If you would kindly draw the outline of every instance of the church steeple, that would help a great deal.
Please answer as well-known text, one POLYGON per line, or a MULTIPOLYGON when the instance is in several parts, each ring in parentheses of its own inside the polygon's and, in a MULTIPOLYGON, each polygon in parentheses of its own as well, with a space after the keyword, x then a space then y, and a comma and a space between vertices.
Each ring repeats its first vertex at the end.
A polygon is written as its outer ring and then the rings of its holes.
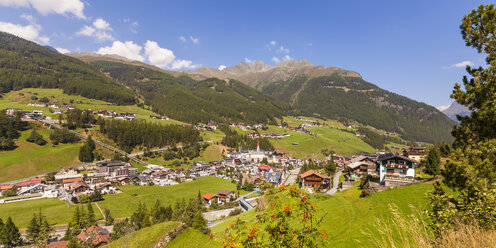
POLYGON ((260 151, 259 138, 257 141, 257 152, 261 152, 260 151))

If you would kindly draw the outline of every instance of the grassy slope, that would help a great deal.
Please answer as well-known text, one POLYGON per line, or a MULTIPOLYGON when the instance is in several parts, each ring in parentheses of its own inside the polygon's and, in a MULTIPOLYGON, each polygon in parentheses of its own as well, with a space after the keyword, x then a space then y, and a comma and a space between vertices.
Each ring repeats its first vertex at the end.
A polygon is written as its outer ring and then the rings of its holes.
POLYGON ((0 152, 0 182, 8 181, 27 177, 59 169, 65 166, 75 165, 80 163, 78 159, 79 145, 77 144, 60 144, 54 147, 53 147, 48 137, 51 130, 42 129, 44 130, 37 130, 37 132, 43 135, 44 139, 49 142, 46 145, 42 146, 32 143, 26 141, 32 130, 23 131, 20 138, 15 143, 19 146, 15 150, 9 151, 4 151, 0 152))
POLYGON ((179 235, 169 243, 166 247, 177 248, 182 248, 199 247, 206 248, 223 247, 220 243, 215 240, 210 239, 208 236, 195 229, 190 229, 185 231, 179 235))
POLYGON ((42 110, 46 116, 47 115, 55 118, 57 117, 49 112, 50 108, 37 107, 27 106, 28 103, 38 102, 31 99, 35 92, 40 100, 43 97, 48 97, 51 105, 53 103, 60 105, 64 104, 76 106, 81 109, 106 110, 120 112, 131 112, 136 114, 138 118, 145 119, 153 122, 171 124, 185 124, 175 120, 164 121, 150 118, 149 115, 158 115, 151 111, 140 108, 135 105, 120 106, 111 104, 104 101, 91 99, 76 95, 65 95, 61 89, 26 88, 19 91, 10 92, 0 99, 0 109, 11 108, 19 108, 27 111, 38 110, 42 110), (19 95, 19 93, 25 94, 23 96, 19 95), (69 103, 71 99, 74 103, 69 103))
POLYGON ((164 222, 145 228, 133 233, 127 235, 104 246, 106 248, 116 248, 120 247, 139 248, 152 248, 155 244, 159 242, 162 237, 170 231, 177 227, 180 224, 177 222, 164 222))
MULTIPOLYGON (((177 185, 163 187, 157 186, 148 186, 144 187, 136 186, 119 186, 123 193, 104 196, 104 201, 98 202, 98 204, 102 210, 108 208, 114 218, 118 218, 131 216, 132 212, 136 210, 139 202, 143 202, 150 208, 158 198, 164 205, 174 204, 178 200, 183 198, 188 199, 192 197, 196 197, 199 191, 203 194, 208 192, 215 193, 222 189, 236 190, 236 186, 229 181, 214 177, 201 177, 192 182, 188 182, 177 185)), ((74 206, 67 207, 67 203, 56 199, 41 199, 39 200, 34 200, 4 204, 0 204, 0 218, 4 218, 11 216, 13 220, 19 228, 25 228, 28 224, 31 217, 41 209, 42 213, 47 217, 50 224, 64 224, 69 222, 73 212, 74 206)), ((98 219, 102 218, 98 211, 95 211, 98 219)))
MULTIPOLYGON (((206 162, 219 161, 223 159, 222 154, 223 150, 227 150, 228 148, 221 145, 215 144, 211 144, 205 149, 206 150, 201 152, 199 157, 195 158, 192 160, 187 160, 185 163, 183 159, 177 160, 179 159, 177 159, 166 161, 165 161, 161 155, 162 154, 157 154, 157 156, 153 158, 146 158, 146 162, 151 164, 162 165, 169 165, 175 161, 179 161, 185 165, 186 166, 181 166, 182 168, 186 168, 191 166, 193 160, 196 161, 202 161, 206 162)), ((176 168, 178 167, 174 167, 172 168, 176 168)))
MULTIPOLYGON (((323 211, 328 212, 322 224, 321 228, 327 231, 328 238, 331 242, 331 247, 359 247, 366 243, 369 238, 362 232, 368 232, 373 235, 378 235, 375 225, 377 219, 384 220, 392 217, 391 211, 389 205, 394 204, 401 213, 412 214, 412 206, 419 210, 425 209, 427 205, 425 197, 425 193, 431 189, 431 183, 422 183, 414 185, 398 188, 374 194, 369 197, 359 199, 360 191, 354 188, 338 193, 331 197, 323 195, 317 195, 312 197, 318 207, 323 211)), ((229 227, 231 221, 227 220, 211 229, 216 239, 222 239, 224 230, 229 227)), ((256 211, 250 211, 239 215, 244 220, 253 221, 256 215, 256 211)))

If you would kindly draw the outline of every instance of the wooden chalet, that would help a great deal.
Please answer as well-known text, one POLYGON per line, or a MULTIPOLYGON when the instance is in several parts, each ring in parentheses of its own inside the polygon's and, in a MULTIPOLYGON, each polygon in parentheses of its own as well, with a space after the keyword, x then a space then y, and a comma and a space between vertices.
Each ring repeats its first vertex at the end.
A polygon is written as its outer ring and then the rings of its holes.
POLYGON ((329 187, 331 181, 330 177, 319 173, 318 172, 313 170, 309 170, 300 175, 300 181, 303 187, 308 187, 315 188, 320 187, 324 188, 324 189, 329 187))

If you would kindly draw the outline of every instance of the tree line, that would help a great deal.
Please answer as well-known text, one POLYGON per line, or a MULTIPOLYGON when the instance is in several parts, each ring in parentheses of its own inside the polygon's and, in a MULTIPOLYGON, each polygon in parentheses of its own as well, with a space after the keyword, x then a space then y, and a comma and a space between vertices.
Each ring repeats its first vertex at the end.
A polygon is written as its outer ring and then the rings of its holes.
POLYGON ((222 125, 224 126, 220 126, 220 130, 226 133, 221 142, 222 144, 237 150, 242 149, 257 149, 257 142, 260 146, 260 149, 267 150, 275 150, 269 139, 265 138, 255 139, 250 138, 246 135, 242 135, 233 130, 226 125, 222 125))

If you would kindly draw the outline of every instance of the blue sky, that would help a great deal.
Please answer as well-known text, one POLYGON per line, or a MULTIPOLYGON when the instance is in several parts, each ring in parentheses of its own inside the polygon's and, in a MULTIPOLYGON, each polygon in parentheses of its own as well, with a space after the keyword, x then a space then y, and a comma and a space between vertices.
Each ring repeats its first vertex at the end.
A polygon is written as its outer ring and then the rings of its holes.
POLYGON ((460 82, 465 73, 464 64, 484 65, 483 58, 476 50, 466 47, 461 37, 459 27, 462 17, 480 4, 491 3, 487 1, 446 0, 434 1, 280 1, 205 1, 134 1, 110 0, 92 1, 70 0, 0 0, 0 30, 10 32, 39 43, 49 45, 62 51, 112 53, 159 66, 166 69, 192 69, 202 66, 218 67, 222 65, 231 66, 241 61, 248 62, 259 60, 272 65, 284 59, 305 59, 316 65, 335 66, 359 72, 365 80, 391 91, 434 106, 448 105, 453 101, 449 97, 455 82, 460 82))

